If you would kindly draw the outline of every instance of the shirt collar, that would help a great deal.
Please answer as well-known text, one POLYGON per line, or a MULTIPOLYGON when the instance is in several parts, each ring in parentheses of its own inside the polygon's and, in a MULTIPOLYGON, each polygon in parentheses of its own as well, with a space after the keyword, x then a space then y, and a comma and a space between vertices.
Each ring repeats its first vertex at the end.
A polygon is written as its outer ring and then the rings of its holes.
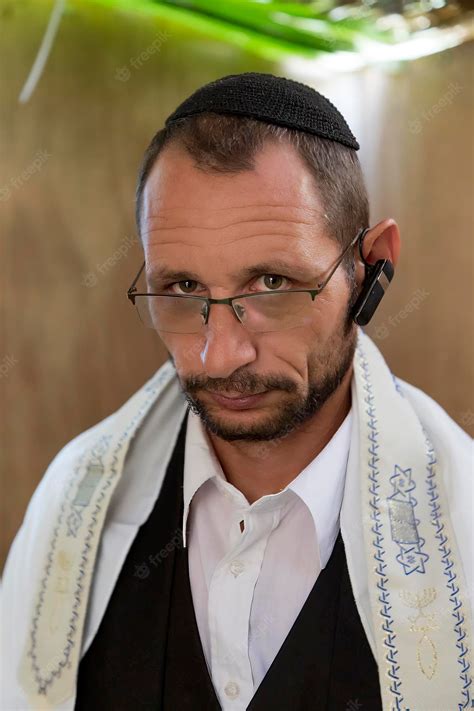
POLYGON ((203 425, 200 417, 189 409, 186 433, 184 467, 183 495, 184 501, 183 528, 183 544, 186 548, 187 522, 191 500, 199 488, 209 479, 218 476, 225 479, 224 473, 203 425))
POLYGON ((345 476, 350 446, 353 413, 351 408, 346 417, 331 439, 323 449, 300 473, 287 487, 293 491, 300 497, 310 510, 315 525, 320 555, 321 568, 325 567, 332 552, 339 530, 339 516, 342 503, 345 481, 345 476))
MULTIPOLYGON (((283 491, 291 490, 305 503, 311 513, 315 525, 320 554, 321 568, 325 567, 332 551, 339 529, 339 514, 342 502, 352 425, 352 408, 332 438, 322 450, 283 491)), ((190 410, 188 417, 185 448, 183 494, 184 502, 183 525, 183 544, 186 548, 186 530, 190 506, 193 496, 207 480, 216 477, 221 479, 228 484, 220 463, 216 455, 200 417, 190 410)))

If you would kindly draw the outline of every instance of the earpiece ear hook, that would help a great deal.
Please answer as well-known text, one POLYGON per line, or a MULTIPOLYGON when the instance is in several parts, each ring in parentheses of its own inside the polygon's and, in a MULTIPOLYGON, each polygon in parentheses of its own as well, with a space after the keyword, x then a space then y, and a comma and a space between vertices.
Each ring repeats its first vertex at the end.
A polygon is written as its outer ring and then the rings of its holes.
POLYGON ((360 293, 352 309, 352 317, 355 323, 362 326, 366 325, 370 320, 383 297, 387 289, 394 274, 394 270, 392 262, 387 259, 378 260, 375 264, 370 264, 364 257, 362 253, 362 244, 365 236, 370 228, 366 227, 362 232, 359 238, 359 253, 362 261, 365 267, 365 276, 360 293))
POLYGON ((363 241, 366 235, 370 229, 370 227, 365 227, 362 231, 359 237, 358 248, 359 246, 359 253, 361 260, 364 264, 365 266, 370 268, 374 266, 374 265, 367 262, 362 252, 363 241))

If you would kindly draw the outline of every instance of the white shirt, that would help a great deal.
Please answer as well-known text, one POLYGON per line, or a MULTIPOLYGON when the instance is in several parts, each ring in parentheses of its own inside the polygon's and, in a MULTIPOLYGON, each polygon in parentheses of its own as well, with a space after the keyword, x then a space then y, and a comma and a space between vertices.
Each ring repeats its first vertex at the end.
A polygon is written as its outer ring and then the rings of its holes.
POLYGON ((183 540, 188 549, 190 582, 196 618, 207 666, 222 708, 238 711, 246 709, 302 608, 320 572, 327 564, 339 531, 339 521, 351 435, 352 409, 328 444, 300 474, 279 493, 266 495, 250 505, 242 493, 227 480, 199 416, 189 411, 185 448, 183 540))

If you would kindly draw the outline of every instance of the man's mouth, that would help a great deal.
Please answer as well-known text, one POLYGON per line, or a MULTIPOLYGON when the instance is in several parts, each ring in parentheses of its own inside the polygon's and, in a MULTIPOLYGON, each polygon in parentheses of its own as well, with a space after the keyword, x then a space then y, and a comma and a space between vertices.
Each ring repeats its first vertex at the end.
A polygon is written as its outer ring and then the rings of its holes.
POLYGON ((256 395, 262 394, 267 391, 264 390, 252 393, 244 393, 232 391, 207 391, 214 395, 228 398, 229 399, 242 399, 256 395))

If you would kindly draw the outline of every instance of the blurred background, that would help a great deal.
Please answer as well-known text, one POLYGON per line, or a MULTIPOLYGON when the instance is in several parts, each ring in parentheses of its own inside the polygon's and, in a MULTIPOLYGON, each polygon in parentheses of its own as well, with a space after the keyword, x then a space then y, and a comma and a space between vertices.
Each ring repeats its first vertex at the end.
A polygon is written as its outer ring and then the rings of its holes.
POLYGON ((395 374, 427 392, 470 434, 474 433, 473 361, 473 125, 473 10, 469 3, 444 0, 339 2, 256 2, 249 0, 129 1, 101 0, 0 0, 1 44, 0 125, 0 210, 2 214, 0 356, 2 516, 0 568, 30 499, 50 460, 69 440, 113 412, 154 373, 167 357, 157 335, 141 326, 125 293, 143 258, 134 223, 134 194, 137 169, 147 144, 177 104, 199 86, 227 74, 260 70, 306 82, 328 97, 343 114, 362 147, 358 153, 365 174, 371 205, 371 225, 386 217, 394 217, 401 229, 402 251, 395 278, 366 333, 374 339, 395 374))

